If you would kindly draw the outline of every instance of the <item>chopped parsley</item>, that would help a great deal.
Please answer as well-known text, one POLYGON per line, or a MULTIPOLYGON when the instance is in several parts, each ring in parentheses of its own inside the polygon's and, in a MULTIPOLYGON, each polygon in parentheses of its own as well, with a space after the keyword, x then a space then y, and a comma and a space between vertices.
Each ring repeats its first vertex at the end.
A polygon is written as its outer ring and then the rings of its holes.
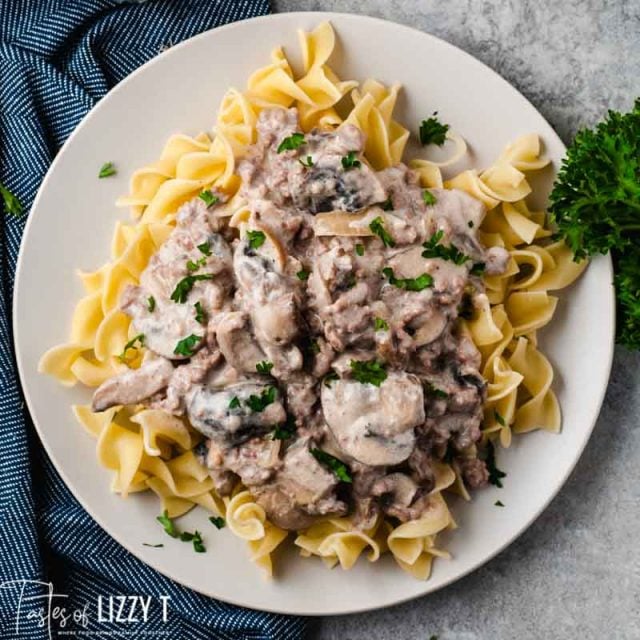
POLYGON ((383 210, 385 211, 389 211, 393 210, 393 205, 391 197, 388 197, 386 201, 385 201, 380 205, 383 210))
POLYGON ((223 517, 219 517, 211 516, 213 517, 209 517, 209 521, 219 530, 225 527, 226 523, 224 518, 223 517))
POLYGON ((376 331, 389 331, 389 326, 385 319, 379 317, 375 317, 374 322, 374 327, 376 331))
POLYGON ((194 534, 186 531, 180 534, 180 540, 184 542, 192 542, 193 544, 194 551, 198 553, 202 553, 206 552, 201 535, 199 531, 195 530, 194 534))
POLYGON ((425 390, 427 394, 440 399, 447 399, 450 395, 448 393, 436 387, 430 383, 425 384, 425 390))
POLYGON ((185 303, 190 292, 196 282, 199 281, 210 280, 214 278, 214 274, 201 274, 197 275, 188 275, 178 282, 174 290, 171 295, 171 300, 177 303, 185 303))
POLYGON ((495 457, 495 449, 492 442, 488 441, 483 458, 485 462, 489 475, 488 479, 489 483, 499 488, 503 488, 502 478, 506 477, 506 473, 497 468, 495 457))
POLYGON ((334 371, 331 371, 324 377, 323 382, 324 386, 328 388, 330 388, 332 382, 339 379, 339 375, 334 371))
POLYGON ((481 276, 484 274, 485 270, 485 263, 481 262, 477 262, 479 263, 474 263, 470 270, 470 274, 473 275, 477 276, 481 276))
POLYGON ((205 256, 209 257, 212 254, 211 249, 210 243, 206 240, 205 242, 199 245, 197 245, 198 250, 205 256))
POLYGON ((4 204, 4 208, 5 212, 14 216, 15 217, 19 217, 23 212, 23 208, 21 203, 19 199, 10 191, 7 188, 0 184, 0 194, 2 197, 4 204))
POLYGON ((173 521, 168 515, 168 511, 164 510, 163 514, 155 518, 163 526, 165 533, 174 538, 178 538, 179 534, 175 525, 173 521))
POLYGON ((504 507, 505 505, 499 500, 497 500, 494 504, 495 506, 500 507, 504 507))
POLYGON ((503 416, 496 411, 494 411, 494 417, 497 423, 500 425, 504 427, 506 426, 506 422, 503 416))
POLYGON ((437 112, 434 112, 432 117, 422 121, 419 130, 419 138, 422 145, 434 144, 441 146, 444 144, 449 127, 449 125, 440 123, 437 117, 437 112))
POLYGON ((426 242, 422 245, 425 250, 421 253, 423 258, 438 258, 454 262, 457 265, 461 265, 471 259, 460 251, 453 245, 446 246, 439 243, 444 235, 444 230, 440 229, 426 242))
POLYGON ((247 233, 250 248, 257 249, 263 245, 266 239, 265 233, 261 231, 249 230, 247 233))
POLYGON ((144 334, 138 334, 126 343, 121 354, 117 357, 121 362, 125 362, 128 358, 127 352, 130 350, 137 350, 143 347, 145 342, 145 338, 144 334), (138 346, 135 344, 138 343, 138 346))
POLYGON ((235 395, 230 401, 228 406, 231 410, 232 409, 240 408, 241 404, 239 398, 235 395))
POLYGON ((436 204, 437 200, 435 196, 429 191, 425 189, 422 193, 423 201, 425 205, 430 206, 436 204))
POLYGON ((269 386, 261 392, 260 396, 252 394, 244 403, 254 412, 261 412, 269 405, 275 401, 277 393, 276 387, 272 386, 269 386))
POLYGON ((355 151, 349 151, 347 155, 342 157, 341 161, 344 169, 348 170, 361 167, 361 162, 357 158, 355 151))
POLYGON ((295 133, 283 139, 279 145, 277 149, 277 153, 279 154, 285 151, 296 150, 306 142, 305 139, 304 134, 300 133, 295 133))
POLYGON ((351 360, 350 365, 353 377, 359 382, 363 384, 372 384, 378 388, 387 377, 386 367, 383 363, 376 360, 365 361, 351 360))
POLYGON ((433 279, 431 275, 427 273, 422 274, 416 278, 396 278, 392 269, 386 266, 382 271, 389 281, 390 284, 399 288, 411 291, 419 292, 433 285, 433 279))
POLYGON ((378 216, 370 223, 369 227, 371 231, 375 234, 379 236, 383 243, 387 247, 394 247, 395 243, 393 239, 390 235, 386 230, 384 226, 384 222, 382 218, 378 216))
POLYGON ((468 228, 474 228, 474 222, 471 220, 469 220, 467 224, 468 228))
POLYGON ((308 155, 306 157, 306 162, 305 159, 299 159, 300 164, 302 164, 302 166, 306 168, 310 168, 314 166, 312 156, 308 155))
POLYGON ((101 167, 98 175, 99 179, 101 179, 116 175, 117 171, 113 163, 111 162, 106 162, 101 167))
POLYGON ((142 543, 144 547, 145 546, 153 548, 159 548, 164 547, 164 544, 160 543, 158 544, 142 543))
POLYGON ((217 195, 213 194, 211 190, 203 190, 198 197, 203 200, 207 207, 209 207, 219 202, 219 198, 217 195))
POLYGON ((310 272, 304 269, 302 269, 296 273, 296 275, 300 281, 305 281, 309 278, 310 272))
POLYGON ((316 458, 316 460, 331 470, 340 481, 347 483, 352 483, 352 479, 348 467, 343 462, 324 451, 316 448, 310 450, 311 454, 316 458))
POLYGON ((187 357, 191 357, 194 353, 195 347, 199 344, 203 337, 192 334, 191 335, 179 341, 174 349, 174 354, 183 356, 187 357))
POLYGON ((151 313, 155 310, 156 306, 156 302, 154 296, 149 296, 147 300, 147 307, 149 312, 151 313))
POLYGON ((355 251, 358 256, 363 256, 365 252, 365 249, 363 244, 358 243, 358 244, 355 245, 355 251))
POLYGON ((204 256, 196 261, 188 260, 187 265, 187 270, 191 272, 196 271, 201 267, 205 265, 207 257, 205 256, 204 256))
POLYGON ((271 439, 276 440, 286 440, 292 437, 296 432, 296 426, 295 421, 292 417, 288 415, 285 423, 276 426, 273 431, 271 435, 271 439))
POLYGON ((206 324, 207 315, 200 301, 197 301, 194 306, 196 312, 195 319, 199 324, 206 324))
POLYGON ((260 374, 269 375, 274 365, 272 362, 262 361, 256 364, 256 371, 260 374))

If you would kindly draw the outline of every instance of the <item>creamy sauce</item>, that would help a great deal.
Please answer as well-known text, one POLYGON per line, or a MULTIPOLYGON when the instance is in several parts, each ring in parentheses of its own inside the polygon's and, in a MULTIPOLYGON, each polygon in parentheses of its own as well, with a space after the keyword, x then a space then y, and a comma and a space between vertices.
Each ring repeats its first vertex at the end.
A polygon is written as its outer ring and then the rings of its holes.
POLYGON ((445 459, 457 467, 470 487, 486 483, 487 469, 476 453, 487 386, 479 373, 480 353, 459 328, 459 312, 484 293, 479 272, 500 273, 506 268, 508 253, 500 248, 485 250, 475 236, 485 214, 484 205, 461 191, 434 189, 425 195, 415 174, 402 164, 376 173, 362 159, 364 140, 361 131, 347 124, 336 131, 314 131, 279 153, 278 146, 300 130, 295 110, 267 109, 258 117, 258 140, 240 166, 241 190, 251 214, 247 229, 263 235, 258 244, 221 227, 215 206, 208 208, 198 197, 179 209, 176 228, 142 275, 140 285, 124 291, 122 307, 157 357, 137 370, 106 382, 95 394, 94 409, 142 402, 186 417, 207 438, 197 451, 222 495, 229 495, 238 479, 247 486, 275 523, 287 529, 303 529, 321 516, 352 513, 357 524, 366 529, 381 512, 405 521, 421 517, 435 480, 433 463, 445 459), (315 235, 314 219, 327 211, 357 216, 364 235, 315 235), (177 346, 191 336, 188 348, 177 346), (189 286, 179 284, 195 275, 189 286))

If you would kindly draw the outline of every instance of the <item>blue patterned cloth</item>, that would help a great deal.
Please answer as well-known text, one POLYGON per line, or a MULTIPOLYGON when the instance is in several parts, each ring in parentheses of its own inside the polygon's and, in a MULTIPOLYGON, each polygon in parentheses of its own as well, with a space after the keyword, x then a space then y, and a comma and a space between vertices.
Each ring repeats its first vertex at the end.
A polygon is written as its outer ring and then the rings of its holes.
MULTIPOLYGON (((70 636, 120 638, 166 638, 170 640, 229 639, 294 639, 302 637, 305 623, 302 619, 255 612, 216 602, 175 584, 141 563, 99 528, 68 491, 43 452, 23 404, 12 351, 10 310, 16 258, 27 213, 19 218, 2 214, 0 287, 0 557, 0 638, 39 640, 70 636), (106 610, 106 598, 132 594, 152 597, 147 621, 109 624, 97 620, 99 595, 106 610), (47 585, 50 581, 59 597, 52 604, 64 608, 66 615, 76 612, 76 621, 60 617, 41 619, 47 611, 47 585), (163 622, 161 596, 171 596, 163 622)), ((166 47, 217 25, 269 12, 268 0, 149 0, 137 3, 112 0, 0 0, 0 183, 19 197, 28 212, 40 182, 58 149, 86 113, 115 84, 166 47)), ((134 616, 143 619, 139 608, 134 616)))

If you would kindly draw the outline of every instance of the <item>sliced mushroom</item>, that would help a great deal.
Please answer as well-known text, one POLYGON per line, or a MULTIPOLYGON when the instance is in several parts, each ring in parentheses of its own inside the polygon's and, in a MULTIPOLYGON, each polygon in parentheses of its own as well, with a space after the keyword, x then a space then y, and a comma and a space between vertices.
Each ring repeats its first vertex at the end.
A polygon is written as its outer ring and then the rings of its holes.
POLYGON ((107 380, 95 390, 92 401, 92 411, 101 412, 111 407, 119 405, 132 405, 137 404, 166 388, 175 370, 171 362, 163 358, 157 358, 144 363, 140 368, 128 371, 107 380))
POLYGON ((266 360, 266 355, 257 342, 252 331, 249 315, 243 312, 228 312, 219 316, 216 320, 216 336, 220 350, 229 364, 239 371, 250 373, 255 373, 257 363, 266 360))

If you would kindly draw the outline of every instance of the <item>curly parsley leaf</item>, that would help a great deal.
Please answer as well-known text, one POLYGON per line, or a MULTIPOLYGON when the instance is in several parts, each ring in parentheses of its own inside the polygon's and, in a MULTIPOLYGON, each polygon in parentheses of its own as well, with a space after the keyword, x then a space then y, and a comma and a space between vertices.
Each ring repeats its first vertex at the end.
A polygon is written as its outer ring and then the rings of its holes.
POLYGON ((256 369, 257 373, 265 375, 269 375, 274 365, 272 362, 264 361, 256 363, 256 369))
POLYGON ((361 167, 361 162, 357 158, 355 151, 349 151, 347 155, 342 157, 341 162, 343 167, 345 171, 352 169, 361 167))
POLYGON ((185 303, 191 290, 196 282, 199 281, 210 280, 214 278, 214 274, 202 274, 198 275, 188 275, 178 282, 174 290, 171 295, 171 300, 177 303, 185 303))
POLYGON ((471 258, 461 252, 452 244, 448 246, 440 244, 444 234, 441 228, 427 241, 423 245, 424 250, 421 257, 428 258, 438 258, 453 262, 457 265, 462 265, 471 258))
POLYGON ((257 249, 263 245, 266 239, 266 236, 264 232, 257 230, 248 230, 247 235, 250 248, 257 249))
POLYGON ((102 165, 99 171, 98 177, 101 179, 116 175, 117 171, 113 163, 111 162, 107 162, 102 165))
POLYGON ((279 154, 285 151, 296 150, 306 142, 305 139, 304 134, 300 133, 295 133, 283 139, 280 143, 277 149, 277 153, 279 154))
POLYGON ((156 517, 156 520, 163 526, 165 533, 174 538, 178 538, 179 534, 174 522, 168 515, 168 511, 164 510, 163 514, 156 517))
POLYGON ((421 122, 419 130, 419 138, 422 145, 434 144, 441 146, 444 144, 449 127, 449 125, 440 123, 437 117, 437 112, 433 112, 435 113, 429 118, 421 122))
POLYGON ((261 392, 259 396, 252 394, 244 403, 254 412, 261 412, 269 405, 276 401, 275 400, 277 395, 277 389, 273 386, 269 386, 261 392))
POLYGON ((207 241, 206 241, 201 244, 196 246, 198 249, 203 255, 208 257, 212 255, 211 247, 209 242, 207 241))
POLYGON ((16 217, 22 216, 23 208, 21 202, 14 194, 1 184, 0 185, 0 194, 3 200, 5 212, 16 217))
POLYGON ((386 247, 394 247, 395 243, 393 239, 390 235, 385 228, 384 224, 384 220, 379 216, 372 220, 369 226, 370 230, 380 238, 386 247))
POLYGON ((363 384, 371 384, 378 387, 386 380, 387 376, 385 364, 376 360, 365 361, 351 360, 350 362, 351 372, 354 379, 363 384))
POLYGON ((386 276, 390 284, 399 288, 411 291, 419 292, 433 285, 433 278, 430 274, 425 273, 415 278, 396 278, 394 274, 393 269, 389 267, 382 268, 382 273, 386 276))
POLYGON ((194 353, 195 348, 201 341, 203 337, 192 334, 191 335, 179 341, 174 349, 174 354, 183 356, 187 357, 191 357, 194 353))
POLYGON ((219 530, 225 527, 226 523, 225 519, 222 517, 211 516, 213 517, 209 517, 209 521, 219 530))
POLYGON ((198 197, 204 202, 207 207, 209 207, 219 202, 219 198, 217 195, 213 194, 211 190, 203 190, 198 197))
POLYGON ((346 483, 352 483, 352 478, 348 468, 343 462, 324 451, 316 448, 310 450, 311 454, 315 457, 318 462, 330 469, 339 480, 346 483))
POLYGON ((196 529, 194 533, 185 531, 180 534, 180 540, 184 542, 192 542, 193 544, 194 551, 198 553, 202 553, 207 552, 202 540, 201 533, 196 529))

